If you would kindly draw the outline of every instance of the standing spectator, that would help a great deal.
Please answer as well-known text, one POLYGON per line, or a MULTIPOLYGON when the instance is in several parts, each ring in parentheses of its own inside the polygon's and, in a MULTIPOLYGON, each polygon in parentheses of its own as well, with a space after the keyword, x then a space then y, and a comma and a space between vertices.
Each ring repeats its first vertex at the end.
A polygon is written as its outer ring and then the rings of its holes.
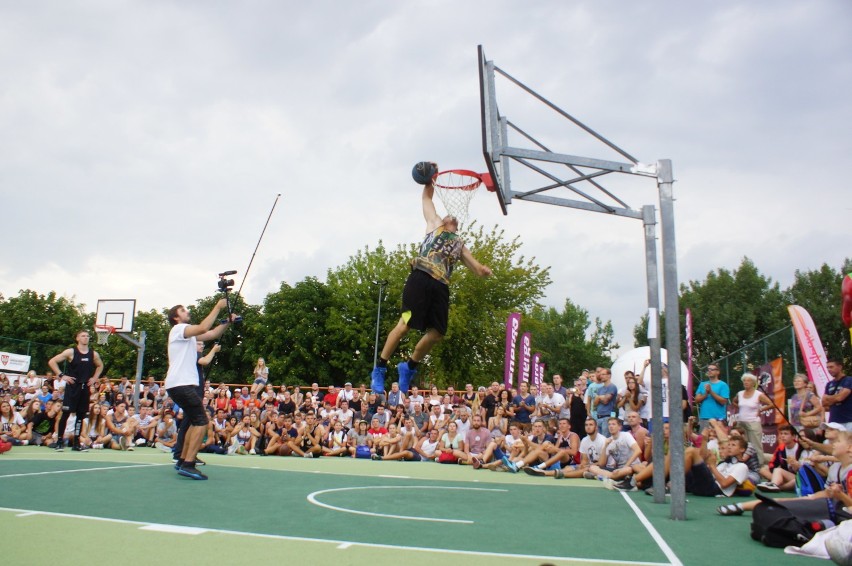
POLYGON ((763 466, 766 462, 762 441, 762 426, 760 418, 760 412, 773 409, 773 404, 766 395, 756 390, 757 376, 746 372, 741 378, 745 390, 739 392, 732 402, 737 410, 737 421, 745 431, 748 443, 755 447, 759 464, 763 466))
POLYGON ((345 382, 343 390, 339 392, 337 401, 338 407, 343 401, 347 401, 351 406, 357 392, 357 390, 353 389, 351 382, 345 382))
POLYGON ((265 362, 264 358, 259 358, 253 370, 253 383, 251 391, 258 394, 266 387, 269 379, 269 370, 265 362))
POLYGON ((397 382, 392 382, 391 389, 387 396, 387 405, 390 410, 395 411, 396 407, 402 405, 403 400, 405 397, 404 393, 400 391, 399 386, 397 382))
POLYGON ((447 393, 450 397, 450 403, 453 405, 459 405, 463 404, 463 400, 461 396, 457 395, 453 386, 447 386, 447 393))
POLYGON ((530 394, 529 389, 529 383, 525 381, 520 383, 518 394, 514 398, 512 402, 514 409, 514 413, 512 422, 518 425, 524 432, 528 431, 531 425, 531 416, 535 410, 535 397, 530 394))
POLYGON ((337 407, 338 392, 334 385, 329 385, 327 389, 327 393, 323 397, 323 402, 328 402, 332 408, 337 407))
POLYGON ((563 377, 559 374, 554 374, 552 378, 553 385, 554 389, 554 392, 559 394, 563 396, 563 397, 567 397, 568 393, 567 389, 563 384, 563 377))
POLYGON ((607 368, 600 368, 598 372, 599 383, 594 400, 594 404, 595 410, 594 414, 598 423, 598 427, 601 432, 606 431, 604 436, 609 436, 609 419, 616 416, 617 389, 615 385, 611 383, 611 371, 607 368))
POLYGON ((709 424, 710 419, 720 420, 721 421, 727 419, 726 407, 730 398, 730 390, 728 384, 720 380, 720 370, 718 365, 710 363, 707 368, 707 380, 701 382, 696 390, 694 398, 695 402, 699 404, 699 430, 704 430, 709 424))
MULTIPOLYGON (((589 380, 586 387, 584 397, 587 415, 596 415, 595 407, 597 390, 600 386, 599 379, 599 373, 606 368, 598 367, 595 372, 589 372, 588 376, 589 380)), ((603 434, 602 429, 599 433, 603 434)))
POLYGON ((465 392, 462 396, 462 402, 467 406, 472 408, 473 403, 477 396, 472 384, 469 383, 465 385, 465 392))
POLYGON ((823 410, 818 397, 807 388, 808 377, 802 374, 796 374, 793 381, 794 393, 790 399, 789 421, 799 432, 806 427, 805 422, 809 425, 807 428, 817 428, 821 423, 823 410))
POLYGON ((494 415, 497 404, 498 406, 500 391, 500 384, 494 380, 491 385, 487 394, 481 402, 481 407, 485 413, 483 416, 485 423, 494 415))
POLYGON ((828 422, 838 423, 844 426, 847 431, 852 431, 852 395, 852 377, 845 376, 841 361, 837 359, 832 359, 827 362, 827 370, 832 379, 826 385, 822 401, 823 407, 829 410, 828 422))

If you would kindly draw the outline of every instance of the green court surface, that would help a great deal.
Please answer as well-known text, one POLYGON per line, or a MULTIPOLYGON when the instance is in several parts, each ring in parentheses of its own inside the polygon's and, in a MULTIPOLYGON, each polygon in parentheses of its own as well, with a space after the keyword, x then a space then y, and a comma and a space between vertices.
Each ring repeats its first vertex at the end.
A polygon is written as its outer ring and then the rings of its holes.
POLYGON ((690 497, 687 505, 688 521, 671 522, 668 505, 656 504, 643 493, 620 494, 603 489, 600 482, 541 478, 429 463, 377 462, 339 458, 304 459, 243 456, 208 456, 208 482, 178 477, 167 454, 150 449, 122 452, 56 453, 40 447, 22 447, 0 456, 0 530, 4 535, 3 563, 116 564, 116 552, 125 560, 143 560, 155 552, 158 559, 214 564, 281 558, 291 563, 378 564, 405 561, 407 565, 432 564, 437 560, 455 564, 715 564, 727 560, 765 560, 787 565, 809 560, 758 545, 748 537, 748 517, 722 518, 712 512, 719 500, 690 497), (44 541, 63 552, 58 556, 34 554, 30 551, 44 541))

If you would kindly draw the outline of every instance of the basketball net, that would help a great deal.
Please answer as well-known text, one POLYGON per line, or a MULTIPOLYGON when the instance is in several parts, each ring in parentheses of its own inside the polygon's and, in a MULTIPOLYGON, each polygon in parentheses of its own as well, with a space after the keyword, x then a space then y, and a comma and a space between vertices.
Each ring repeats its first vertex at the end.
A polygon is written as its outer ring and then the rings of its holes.
POLYGON ((95 332, 97 336, 97 344, 104 345, 108 344, 109 336, 115 331, 115 327, 108 325, 95 325, 95 332))
POLYGON ((475 172, 464 170, 449 170, 436 175, 433 185, 438 197, 449 214, 457 218, 460 227, 467 222, 469 214, 469 205, 477 190, 482 182, 481 176, 475 172))

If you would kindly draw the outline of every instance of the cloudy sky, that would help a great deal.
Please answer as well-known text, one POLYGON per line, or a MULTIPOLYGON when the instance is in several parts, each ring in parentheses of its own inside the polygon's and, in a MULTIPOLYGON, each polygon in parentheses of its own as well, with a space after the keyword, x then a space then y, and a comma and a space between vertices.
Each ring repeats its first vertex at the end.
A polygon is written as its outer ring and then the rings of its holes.
MULTIPOLYGON (((846 1, 686 2, 451 1, 369 2, 137 2, 106 1, 0 2, 0 184, 6 240, 0 272, 0 293, 9 298, 23 288, 63 293, 93 310, 99 298, 137 298, 139 309, 162 308, 211 294, 220 269, 245 269, 276 194, 282 195, 243 292, 255 304, 281 283, 324 274, 362 247, 420 240, 423 224, 410 166, 423 158, 443 166, 482 170, 476 49, 482 43, 489 59, 644 162, 672 159, 676 178, 675 205, 680 282, 701 278, 717 267, 735 268, 745 255, 782 286, 791 283, 794 270, 836 265, 849 255, 851 203, 848 169, 852 161, 852 4, 846 1)), ((498 224, 524 241, 524 253, 553 268, 546 304, 560 307, 567 297, 615 326, 617 341, 630 347, 632 328, 645 310, 643 231, 640 222, 540 204, 516 202, 504 218, 493 194, 482 193, 471 204, 472 215, 487 226, 498 224)), ((615 155, 498 79, 497 94, 501 112, 560 153, 612 159, 615 155)), ((629 177, 607 184, 633 208, 657 202, 653 180, 629 177)))

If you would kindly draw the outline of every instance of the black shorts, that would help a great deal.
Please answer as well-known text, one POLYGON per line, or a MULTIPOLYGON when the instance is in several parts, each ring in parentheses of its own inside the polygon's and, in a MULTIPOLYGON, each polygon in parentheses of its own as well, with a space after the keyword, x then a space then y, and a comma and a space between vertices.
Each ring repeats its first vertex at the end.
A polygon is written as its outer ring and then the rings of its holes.
POLYGON ((197 386, 185 385, 187 386, 179 386, 167 389, 167 393, 173 400, 183 411, 184 419, 188 420, 191 426, 206 426, 208 423, 208 416, 203 406, 201 397, 199 397, 197 386))
POLYGON ((447 333, 449 306, 449 287, 423 271, 414 269, 410 274, 403 289, 402 302, 403 319, 408 316, 407 325, 417 330, 424 331, 431 328, 443 335, 447 333))
POLYGON ((63 395, 62 408, 63 413, 74 413, 81 422, 88 414, 89 401, 90 394, 87 386, 81 387, 77 384, 67 384, 63 395))
POLYGON ((691 470, 685 475, 686 491, 698 496, 714 497, 724 494, 707 465, 703 463, 699 463, 692 466, 691 470))

